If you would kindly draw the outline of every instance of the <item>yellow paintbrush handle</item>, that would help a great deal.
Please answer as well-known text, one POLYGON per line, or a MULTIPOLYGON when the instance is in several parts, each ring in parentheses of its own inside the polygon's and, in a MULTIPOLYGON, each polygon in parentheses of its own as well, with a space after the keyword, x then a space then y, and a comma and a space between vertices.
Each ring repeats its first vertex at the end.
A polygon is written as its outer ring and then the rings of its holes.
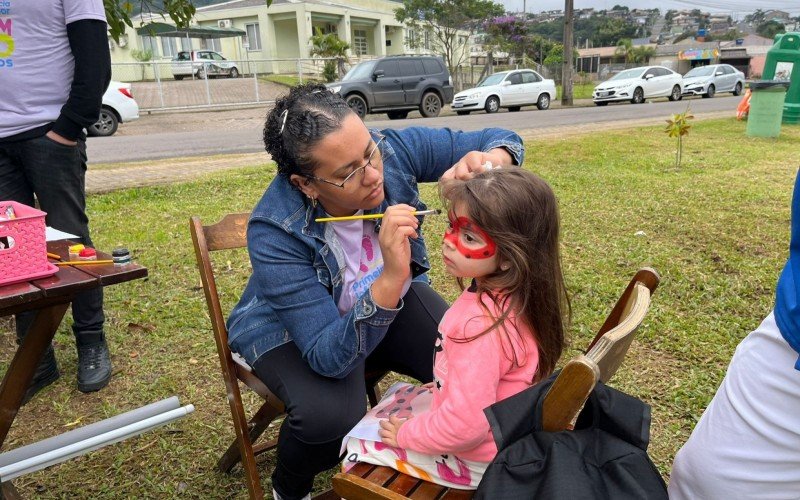
POLYGON ((85 261, 75 261, 55 262, 54 265, 59 266, 85 265, 102 264, 113 264, 113 260, 87 260, 85 261))

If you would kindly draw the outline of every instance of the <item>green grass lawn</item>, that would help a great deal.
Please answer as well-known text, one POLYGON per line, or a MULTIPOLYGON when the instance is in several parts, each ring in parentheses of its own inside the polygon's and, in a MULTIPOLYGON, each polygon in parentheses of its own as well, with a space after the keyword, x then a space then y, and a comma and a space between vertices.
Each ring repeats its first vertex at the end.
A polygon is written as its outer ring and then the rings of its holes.
POLYGON ((271 74, 269 75, 264 75, 259 77, 259 79, 284 85, 288 87, 292 87, 302 83, 307 83, 310 81, 322 82, 322 80, 316 77, 306 76, 303 77, 302 82, 298 76, 294 75, 271 74))
MULTIPOLYGON (((776 280, 788 252, 791 190, 800 155, 800 127, 785 126, 779 140, 755 139, 744 136, 745 123, 729 119, 697 122, 686 140, 683 167, 674 167, 675 142, 664 134, 661 126, 528 142, 525 166, 550 181, 560 201, 564 268, 573 306, 570 356, 586 345, 637 268, 652 265, 663 277, 651 310, 624 365, 611 384, 652 404, 651 456, 666 478, 673 458, 716 390, 736 344, 770 312, 776 280)), ((10 449, 174 395, 196 406, 196 412, 178 423, 16 480, 17 487, 29 498, 174 498, 246 498, 241 472, 228 477, 215 470, 215 463, 234 435, 188 229, 189 215, 199 215, 207 224, 230 212, 251 210, 275 172, 271 163, 209 176, 188 184, 130 190, 88 197, 88 207, 97 246, 103 250, 123 245, 131 249, 135 259, 149 268, 149 279, 109 287, 106 292, 107 329, 115 370, 111 385, 99 393, 83 395, 75 388, 76 354, 68 323, 61 326, 55 342, 63 377, 21 410, 4 449, 10 449)), ((241 251, 216 260, 225 308, 233 306, 244 285, 249 265, 241 251)), ((432 255, 434 285, 452 301, 459 291, 444 273, 437 253, 445 218, 430 218, 427 232, 432 255)), ((3 322, 1 347, 4 370, 15 346, 11 323, 3 322)), ((262 481, 268 492, 272 453, 260 459, 264 469, 262 481)), ((436 206, 435 185, 423 188, 423 199, 436 206)), ((252 408, 257 400, 249 393, 244 400, 252 408)), ((317 481, 321 489, 329 475, 317 481)))
MULTIPOLYGON (((573 99, 592 99, 592 92, 596 85, 596 83, 588 83, 584 84, 576 83, 573 86, 573 99)), ((556 85, 557 89, 557 96, 560 101, 563 94, 562 90, 562 85, 556 85)))

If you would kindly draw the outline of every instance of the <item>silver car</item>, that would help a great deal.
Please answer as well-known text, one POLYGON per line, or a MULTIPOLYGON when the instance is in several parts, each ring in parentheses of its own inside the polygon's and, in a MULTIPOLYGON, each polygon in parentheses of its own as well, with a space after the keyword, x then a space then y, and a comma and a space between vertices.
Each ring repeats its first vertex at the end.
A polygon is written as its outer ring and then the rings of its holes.
POLYGON ((715 64, 717 65, 700 66, 694 68, 684 75, 683 80, 683 95, 701 95, 705 98, 710 98, 719 92, 731 92, 736 96, 741 95, 744 85, 745 77, 744 73, 727 64, 715 64))
POLYGON ((235 62, 229 61, 217 52, 206 50, 197 50, 193 51, 181 51, 172 59, 171 69, 175 80, 181 80, 185 77, 194 77, 198 79, 205 79, 206 77, 221 76, 226 76, 232 78, 237 78, 240 74, 235 62))

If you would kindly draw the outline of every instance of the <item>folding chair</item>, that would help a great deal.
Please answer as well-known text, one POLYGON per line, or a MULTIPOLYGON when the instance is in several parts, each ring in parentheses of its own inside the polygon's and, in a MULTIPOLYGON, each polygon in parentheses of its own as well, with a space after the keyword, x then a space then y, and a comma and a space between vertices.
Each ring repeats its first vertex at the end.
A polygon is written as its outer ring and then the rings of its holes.
MULTIPOLYGON (((228 334, 219 298, 210 252, 246 248, 246 231, 250 213, 227 214, 222 220, 215 224, 203 226, 198 217, 190 217, 190 228, 198 266, 211 321, 236 436, 235 440, 218 461, 217 466, 222 472, 230 473, 234 466, 241 461, 249 494, 251 499, 262 499, 264 495, 255 461, 256 456, 275 447, 278 439, 272 439, 254 446, 254 444, 274 420, 285 413, 284 404, 255 375, 243 359, 230 351, 228 344, 228 334), (248 422, 244 409, 239 388, 239 380, 261 397, 265 401, 248 422)), ((366 393, 371 404, 375 405, 380 398, 377 385, 386 372, 367 373, 366 393)))
MULTIPOLYGON (((637 330, 649 309, 651 297, 660 282, 659 274, 652 268, 643 268, 638 271, 628 285, 588 348, 587 352, 572 359, 564 366, 545 397, 543 404, 543 430, 554 432, 570 430, 598 380, 607 382, 620 366, 637 330)), ((474 495, 472 491, 452 489, 414 478, 387 467, 359 463, 347 473, 337 473, 333 479, 333 490, 346 500, 361 500, 384 499, 397 500, 409 498, 418 499, 454 500, 469 499, 474 495)))

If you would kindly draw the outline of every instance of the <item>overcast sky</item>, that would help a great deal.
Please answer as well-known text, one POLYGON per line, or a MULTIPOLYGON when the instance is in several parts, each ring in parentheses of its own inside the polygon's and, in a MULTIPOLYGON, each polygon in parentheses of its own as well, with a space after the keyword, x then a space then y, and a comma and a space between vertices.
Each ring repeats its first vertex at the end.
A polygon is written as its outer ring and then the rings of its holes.
MULTIPOLYGON (((725 12, 735 18, 740 18, 758 8, 765 10, 778 9, 786 11, 795 16, 800 15, 800 0, 748 0, 744 1, 736 0, 662 0, 658 2, 658 7, 664 12, 669 9, 692 9, 696 8, 710 12, 725 12)), ((592 7, 596 9, 610 9, 616 4, 623 5, 633 8, 652 8, 653 4, 652 0, 573 0, 575 9, 592 7)), ((526 5, 528 12, 539 12, 545 10, 564 10, 565 0, 527 0, 526 5)), ((523 11, 523 0, 496 0, 505 5, 509 11, 523 11)))

